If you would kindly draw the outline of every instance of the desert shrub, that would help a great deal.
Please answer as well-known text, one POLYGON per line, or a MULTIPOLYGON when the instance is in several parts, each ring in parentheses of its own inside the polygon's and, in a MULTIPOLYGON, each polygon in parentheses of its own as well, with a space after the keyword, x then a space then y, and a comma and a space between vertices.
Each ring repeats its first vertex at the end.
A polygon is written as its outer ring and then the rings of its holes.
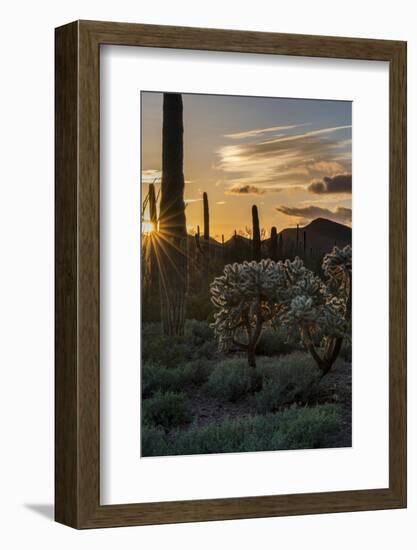
POLYGON ((243 397, 251 390, 253 381, 253 374, 247 364, 246 360, 238 358, 232 358, 221 361, 213 370, 208 379, 205 389, 208 394, 219 399, 233 402, 243 397))
POLYGON ((170 368, 160 365, 154 365, 144 364, 142 368, 142 394, 143 398, 148 398, 156 392, 177 391, 187 390, 191 389, 193 385, 199 386, 205 383, 208 379, 213 367, 213 363, 206 359, 198 359, 175 368, 170 368))
POLYGON ((188 352, 188 358, 191 359, 205 358, 210 359, 216 356, 217 352, 217 345, 214 337, 214 333, 208 322, 194 319, 190 319, 186 321, 185 330, 185 339, 188 352))
POLYGON ((203 454, 233 452, 247 452, 292 449, 301 449, 326 447, 331 439, 337 432, 340 426, 340 417, 338 409, 335 405, 322 405, 312 408, 306 408, 294 407, 275 414, 251 416, 225 420, 220 425, 212 424, 205 426, 192 426, 188 431, 177 431, 172 433, 169 439, 160 432, 146 434, 148 456, 162 454, 172 455, 203 454), (165 437, 166 447, 161 442, 161 437, 165 437))
POLYGON ((337 407, 330 404, 326 404, 310 408, 292 408, 288 410, 285 419, 285 423, 280 427, 285 434, 285 446, 289 449, 314 448, 324 447, 329 444, 329 437, 337 431, 340 426, 340 414, 337 407))
POLYGON ((187 383, 193 384, 197 386, 200 386, 208 381, 210 375, 215 367, 215 363, 205 358, 201 358, 191 361, 185 365, 184 370, 186 374, 187 383))
POLYGON ((192 413, 189 401, 185 394, 172 392, 169 391, 164 393, 158 391, 153 397, 143 400, 142 407, 142 424, 160 426, 168 430, 174 427, 190 422, 192 419, 192 413))
POLYGON ((194 319, 187 319, 185 326, 185 335, 188 341, 189 341, 194 345, 200 345, 207 341, 212 340, 214 341, 214 333, 208 322, 194 319))
POLYGON ((292 403, 305 400, 308 396, 314 384, 319 378, 319 371, 314 362, 309 354, 301 352, 294 352, 287 355, 272 359, 261 358, 258 362, 257 371, 262 380, 262 389, 254 395, 254 400, 257 411, 263 413, 276 411, 281 407, 292 403))
POLYGON ((141 434, 141 455, 145 457, 150 456, 162 456, 168 454, 168 448, 167 441, 164 430, 159 427, 146 425, 142 425, 141 434))
POLYGON ((257 355, 274 356, 288 353, 294 350, 295 346, 293 342, 292 343, 288 342, 286 331, 282 327, 277 330, 267 327, 264 330, 257 346, 257 355))
POLYGON ((177 391, 182 390, 187 383, 188 378, 187 377, 188 373, 186 367, 169 368, 159 365, 143 365, 142 370, 142 396, 146 398, 152 395, 157 391, 177 391))
POLYGON ((187 354, 186 343, 184 339, 180 337, 169 337, 164 335, 151 333, 142 332, 142 361, 145 363, 165 366, 169 368, 173 368, 178 366, 185 362, 187 358, 187 354))

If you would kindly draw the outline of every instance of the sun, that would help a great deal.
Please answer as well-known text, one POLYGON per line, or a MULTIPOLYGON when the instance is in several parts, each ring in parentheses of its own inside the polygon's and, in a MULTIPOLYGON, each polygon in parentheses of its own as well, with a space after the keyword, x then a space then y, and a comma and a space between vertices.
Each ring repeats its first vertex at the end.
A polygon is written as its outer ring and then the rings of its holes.
POLYGON ((151 222, 146 220, 142 222, 142 233, 149 234, 153 232, 154 230, 154 226, 151 222))

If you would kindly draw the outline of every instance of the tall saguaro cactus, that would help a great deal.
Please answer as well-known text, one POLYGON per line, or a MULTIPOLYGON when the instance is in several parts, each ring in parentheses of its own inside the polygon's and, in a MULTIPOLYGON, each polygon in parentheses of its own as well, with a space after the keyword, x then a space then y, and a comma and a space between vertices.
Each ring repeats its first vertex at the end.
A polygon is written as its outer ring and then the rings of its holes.
POLYGON ((204 240, 209 241, 210 236, 209 217, 209 211, 208 196, 206 192, 204 192, 203 195, 203 199, 204 219, 204 240))
POLYGON ((278 245, 277 230, 275 226, 274 225, 271 229, 270 241, 269 246, 269 255, 272 260, 277 261, 278 257, 278 245))
POLYGON ((210 237, 209 214, 208 194, 204 191, 203 196, 204 222, 204 235, 203 233, 204 240, 204 273, 205 283, 208 287, 209 277, 210 250, 210 237))
POLYGON ((160 244, 158 252, 160 270, 159 274, 161 303, 161 315, 164 334, 169 335, 183 335, 185 320, 185 303, 187 288, 187 272, 188 266, 186 220, 185 215, 183 161, 183 107, 181 94, 173 93, 163 93, 162 164, 161 198, 160 203, 159 236, 158 240, 160 244))
POLYGON ((150 243, 149 256, 150 283, 149 294, 149 299, 154 300, 158 293, 158 267, 156 245, 157 247, 157 209, 155 187, 153 183, 150 183, 148 196, 149 204, 149 215, 151 226, 151 230, 149 234, 150 243))
POLYGON ((278 260, 283 260, 284 258, 284 249, 283 236, 282 232, 280 232, 278 242, 278 260))
POLYGON ((252 234, 253 240, 253 260, 260 262, 261 258, 261 242, 260 229, 258 211, 257 206, 253 204, 252 209, 252 216, 253 236, 252 234))
POLYGON ((297 256, 299 252, 299 224, 297 224, 296 233, 296 250, 295 255, 297 256))
POLYGON ((156 198, 155 187, 153 183, 149 183, 149 212, 150 222, 152 226, 152 232, 156 231, 157 229, 157 213, 156 198))

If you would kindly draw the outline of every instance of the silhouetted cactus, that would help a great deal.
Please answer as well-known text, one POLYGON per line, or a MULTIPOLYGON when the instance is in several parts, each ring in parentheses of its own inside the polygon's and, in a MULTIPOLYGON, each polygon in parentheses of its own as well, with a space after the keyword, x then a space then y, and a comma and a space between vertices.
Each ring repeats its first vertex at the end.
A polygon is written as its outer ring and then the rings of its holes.
POLYGON ((200 237, 200 227, 201 226, 197 225, 197 231, 195 235, 195 240, 197 249, 202 255, 203 253, 203 251, 201 246, 200 237))
POLYGON ((297 224, 296 233, 296 250, 295 255, 298 255, 299 247, 299 224, 297 224))
POLYGON ((272 260, 277 261, 278 259, 278 243, 277 230, 275 226, 274 225, 271 229, 270 241, 269 246, 269 256, 272 260))
POLYGON ((203 195, 204 220, 204 239, 205 241, 209 241, 210 236, 209 217, 209 211, 208 196, 206 192, 204 192, 203 195))
POLYGON ((150 273, 149 282, 150 286, 148 295, 150 300, 154 300, 158 293, 159 280, 158 269, 158 263, 156 255, 157 237, 157 226, 158 222, 157 217, 157 209, 155 187, 153 183, 150 183, 148 196, 149 206, 149 219, 150 217, 151 230, 149 234, 149 267, 150 273))
POLYGON ((153 183, 149 183, 149 212, 150 222, 152 225, 152 231, 156 231, 157 229, 157 211, 156 198, 155 187, 153 183))
POLYGON ((284 259, 283 242, 283 238, 282 231, 279 235, 278 244, 278 260, 282 260, 284 259))
POLYGON ((307 239, 306 235, 306 231, 303 231, 303 257, 306 258, 306 239, 307 239))
POLYGON ((161 249, 158 253, 160 271, 159 275, 161 303, 161 316, 164 333, 168 335, 183 335, 185 319, 185 303, 187 288, 188 259, 187 252, 187 239, 184 196, 183 154, 183 108, 181 95, 173 93, 163 93, 162 164, 162 170, 159 232, 160 236, 158 240, 161 249))
POLYGON ((252 209, 252 226, 253 260, 257 261, 261 261, 261 244, 260 229, 258 211, 257 206, 253 204, 252 209))

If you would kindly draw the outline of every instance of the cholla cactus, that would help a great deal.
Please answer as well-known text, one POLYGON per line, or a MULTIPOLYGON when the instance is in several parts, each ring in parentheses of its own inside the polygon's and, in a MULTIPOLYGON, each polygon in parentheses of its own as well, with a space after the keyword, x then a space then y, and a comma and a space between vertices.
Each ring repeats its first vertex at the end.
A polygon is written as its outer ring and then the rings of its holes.
POLYGON ((277 289, 283 288, 285 272, 282 262, 274 262, 268 259, 257 262, 253 261, 226 265, 222 275, 216 278, 211 285, 211 300, 218 310, 215 316, 213 327, 221 350, 225 351, 234 345, 247 352, 249 366, 256 366, 255 351, 264 325, 272 320, 277 313, 277 306, 276 299, 277 289))
POLYGON ((337 358, 344 338, 350 335, 351 315, 351 247, 347 246, 342 250, 335 247, 331 253, 326 255, 323 261, 323 270, 325 277, 325 282, 308 270, 298 258, 291 262, 287 260, 285 264, 288 274, 286 303, 275 322, 284 323, 290 331, 299 333, 301 340, 316 362, 323 375, 329 371, 337 358))
POLYGON ((251 366, 256 366, 255 351, 264 326, 269 325, 276 327, 284 325, 289 333, 301 340, 316 362, 323 375, 328 372, 339 354, 344 337, 350 333, 351 289, 351 247, 346 247, 342 250, 335 247, 331 253, 326 255, 323 262, 323 269, 326 279, 322 280, 304 265, 303 261, 297 257, 293 260, 275 262, 271 260, 254 261, 226 266, 222 276, 216 278, 211 286, 212 303, 218 308, 213 326, 220 348, 225 351, 234 345, 247 351, 248 361, 251 366), (244 334, 246 341, 241 341, 244 334))

